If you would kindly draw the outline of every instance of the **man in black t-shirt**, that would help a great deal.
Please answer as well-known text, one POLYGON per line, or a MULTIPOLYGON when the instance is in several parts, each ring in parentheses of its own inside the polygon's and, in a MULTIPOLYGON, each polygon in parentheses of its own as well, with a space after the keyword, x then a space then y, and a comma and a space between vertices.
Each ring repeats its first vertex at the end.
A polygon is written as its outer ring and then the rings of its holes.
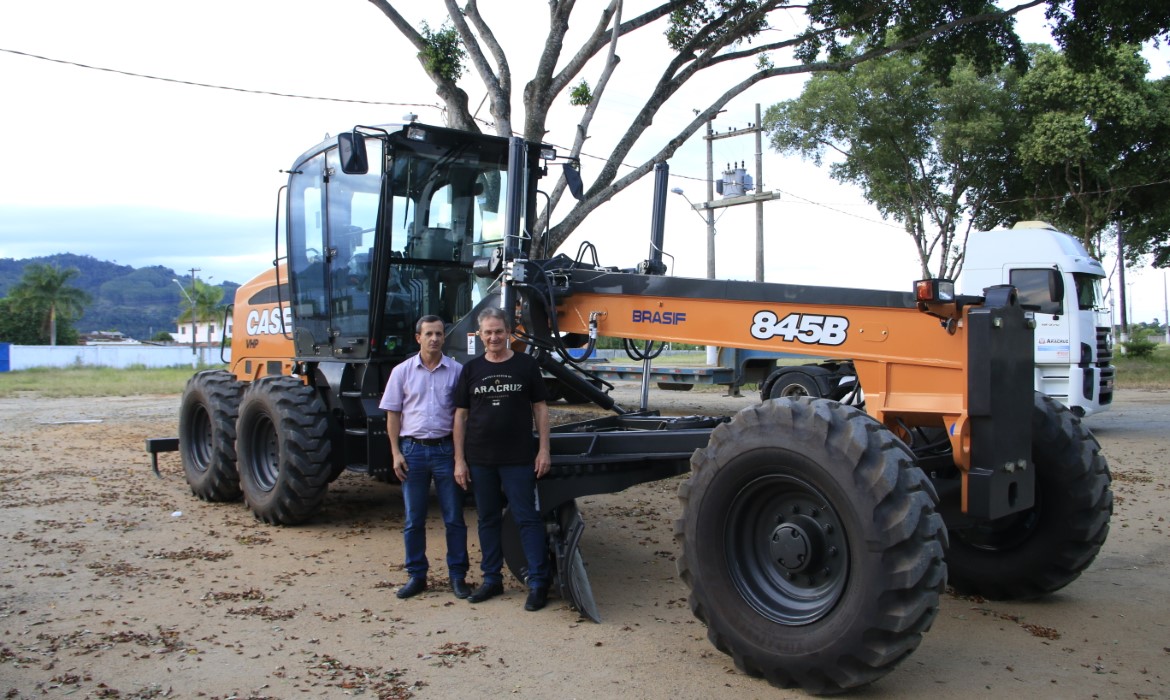
POLYGON ((485 346, 485 353, 466 362, 455 392, 454 444, 455 448, 455 477, 460 486, 473 488, 479 519, 478 528, 482 553, 483 582, 467 599, 476 604, 503 593, 501 531, 504 496, 519 530, 528 566, 526 582, 530 590, 524 607, 531 612, 543 608, 547 602, 549 575, 545 530, 536 504, 536 480, 546 474, 551 466, 547 398, 543 377, 535 358, 511 350, 508 317, 498 308, 487 308, 478 315, 479 334, 485 346), (538 441, 533 440, 533 424, 538 432, 538 441))

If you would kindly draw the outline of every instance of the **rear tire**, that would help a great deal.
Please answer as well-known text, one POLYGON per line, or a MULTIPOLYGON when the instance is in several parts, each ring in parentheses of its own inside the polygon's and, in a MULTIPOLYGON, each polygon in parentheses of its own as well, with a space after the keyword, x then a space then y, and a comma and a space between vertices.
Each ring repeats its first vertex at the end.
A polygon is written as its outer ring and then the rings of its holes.
POLYGON ((238 500, 241 495, 236 460, 236 426, 240 397, 243 387, 230 372, 220 370, 198 372, 189 379, 184 391, 180 407, 179 430, 180 450, 185 476, 193 494, 205 501, 226 502, 238 500))
POLYGON ((329 457, 331 446, 328 436, 328 414, 325 405, 314 389, 291 377, 276 376, 259 379, 248 389, 241 402, 237 426, 240 479, 246 502, 258 520, 273 524, 290 525, 303 522, 313 515, 324 499, 332 471, 329 457))
POLYGON ((1092 563, 1107 538, 1112 510, 1111 476, 1097 440, 1067 408, 1045 395, 1036 393, 1032 421, 1032 458, 1036 471, 1035 505, 1031 509, 973 528, 950 530, 951 546, 947 556, 951 584, 958 593, 979 595, 992 599, 1030 599, 1056 591, 1074 581, 1092 563))
POLYGON ((822 392, 816 381, 810 376, 802 372, 793 371, 780 374, 768 387, 765 394, 760 399, 767 400, 782 398, 798 398, 802 397, 823 398, 822 392))
POLYGON ((709 446, 693 453, 691 478, 679 488, 684 517, 676 523, 676 540, 680 543, 679 573, 691 590, 691 611, 708 626, 708 637, 717 648, 732 657, 737 668, 783 688, 799 687, 813 693, 833 693, 864 685, 885 675, 916 648, 938 612, 938 602, 945 585, 945 532, 933 486, 915 465, 912 453, 890 431, 857 409, 823 399, 778 399, 747 408, 713 432, 709 446))

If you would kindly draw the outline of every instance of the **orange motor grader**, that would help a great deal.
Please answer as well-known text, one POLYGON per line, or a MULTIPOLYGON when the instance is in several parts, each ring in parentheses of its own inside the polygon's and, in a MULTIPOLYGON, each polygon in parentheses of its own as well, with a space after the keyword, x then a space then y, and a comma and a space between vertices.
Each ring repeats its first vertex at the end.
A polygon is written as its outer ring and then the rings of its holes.
MULTIPOLYGON (((981 296, 958 296, 946 280, 919 280, 911 293, 671 277, 662 264, 667 168, 658 167, 648 258, 629 268, 603 266, 588 244, 577 255, 535 259, 538 182, 558 160, 552 148, 535 143, 411 123, 390 127, 358 127, 311 149, 294 162, 281 197, 277 266, 236 293, 231 369, 197 373, 183 394, 178 445, 191 491, 207 500, 245 500, 258 519, 290 525, 312 518, 332 481, 348 468, 392 481, 384 415, 376 406, 391 369, 415 351, 412 326, 425 313, 449 321, 446 352, 462 360, 481 350, 474 332, 476 312, 490 304, 516 318, 515 346, 535 356, 553 381, 612 410, 612 415, 553 429, 553 469, 538 485, 561 595, 587 615, 599 620, 579 547, 585 527, 575 499, 690 473, 679 489, 678 568, 711 641, 741 669, 778 685, 831 694, 880 679, 915 649, 937 613, 944 586, 996 598, 1041 596, 1070 584, 1091 563, 1106 538, 1112 503, 1109 472, 1095 439, 1067 409, 1032 390, 1032 324, 1011 286, 991 287, 981 296), (864 399, 779 398, 746 408, 734 416, 663 416, 649 409, 620 407, 569 351, 600 335, 647 342, 674 341, 852 359, 864 399)), ((505 558, 518 577, 525 573, 517 545, 505 558)), ((572 162, 564 171, 572 186, 580 182, 572 162)))

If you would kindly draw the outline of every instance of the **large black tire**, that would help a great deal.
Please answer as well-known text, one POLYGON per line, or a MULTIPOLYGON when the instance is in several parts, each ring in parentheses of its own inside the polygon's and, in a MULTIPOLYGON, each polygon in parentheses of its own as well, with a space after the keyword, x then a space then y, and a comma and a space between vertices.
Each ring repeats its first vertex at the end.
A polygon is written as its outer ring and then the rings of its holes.
POLYGON ((822 391, 816 381, 809 375, 798 371, 788 371, 780 374, 771 382, 766 385, 761 397, 762 401, 781 398, 798 398, 803 397, 822 398, 822 391))
POLYGON ((693 613, 707 625, 710 642, 733 658, 736 668, 783 688, 799 687, 813 693, 834 693, 867 684, 885 675, 916 648, 935 617, 946 578, 944 555, 946 536, 933 486, 914 462, 911 452, 886 428, 855 408, 819 399, 778 399, 747 408, 713 432, 708 446, 691 456, 692 476, 678 491, 685 513, 676 524, 676 539, 681 546, 678 571, 691 590, 690 603, 693 613))
POLYGON ((240 405, 237 433, 240 478, 245 500, 257 519, 271 524, 290 525, 300 523, 311 517, 320 505, 327 491, 331 473, 327 409, 315 390, 291 377, 272 377, 259 379, 246 391, 240 405))
POLYGON ((236 420, 243 386, 228 371, 212 370, 197 373, 188 380, 181 401, 179 424, 179 447, 186 479, 194 495, 206 501, 225 502, 238 500, 241 495, 236 460, 236 420))
POLYGON ((1036 472, 1035 504, 1030 510, 997 520, 980 527, 950 530, 951 546, 947 556, 951 585, 959 593, 980 595, 992 599, 1030 599, 1061 589, 1077 578, 1096 557, 1108 535, 1112 506, 1111 476, 1097 440, 1067 408, 1047 396, 1036 393, 1032 421, 1032 459, 1036 472))

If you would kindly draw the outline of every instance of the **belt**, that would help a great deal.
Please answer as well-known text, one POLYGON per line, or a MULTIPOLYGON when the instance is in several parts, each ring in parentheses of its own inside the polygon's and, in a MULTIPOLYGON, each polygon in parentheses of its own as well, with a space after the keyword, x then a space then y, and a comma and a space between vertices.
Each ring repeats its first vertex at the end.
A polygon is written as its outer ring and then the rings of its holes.
POLYGON ((424 446, 435 447, 442 445, 443 443, 451 440, 451 436, 449 435, 439 438, 418 438, 410 436, 405 436, 405 438, 424 446))

